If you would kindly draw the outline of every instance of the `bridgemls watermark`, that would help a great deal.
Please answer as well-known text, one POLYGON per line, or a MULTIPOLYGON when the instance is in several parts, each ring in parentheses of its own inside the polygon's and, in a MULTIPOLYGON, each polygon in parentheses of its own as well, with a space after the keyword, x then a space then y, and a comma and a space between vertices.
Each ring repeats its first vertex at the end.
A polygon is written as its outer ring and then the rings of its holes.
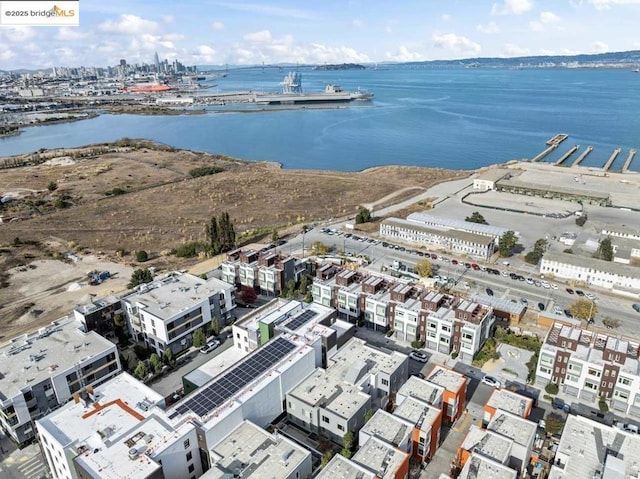
POLYGON ((5 26, 79 26, 79 0, 74 0, 52 1, 30 0, 0 0, 0 27, 5 26))

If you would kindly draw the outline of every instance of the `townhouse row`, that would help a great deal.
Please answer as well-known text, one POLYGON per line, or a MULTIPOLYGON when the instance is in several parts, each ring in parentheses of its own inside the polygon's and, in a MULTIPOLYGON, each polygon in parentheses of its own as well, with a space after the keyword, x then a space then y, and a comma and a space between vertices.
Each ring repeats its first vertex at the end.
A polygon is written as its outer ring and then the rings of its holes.
POLYGON ((431 290, 409 283, 391 281, 379 276, 366 276, 353 270, 342 270, 334 266, 327 265, 318 269, 312 287, 313 302, 337 309, 338 317, 352 323, 363 323, 368 328, 392 335, 397 339, 408 342, 423 341, 426 349, 447 354, 455 352, 463 362, 470 363, 491 333, 496 319, 492 306, 431 290))

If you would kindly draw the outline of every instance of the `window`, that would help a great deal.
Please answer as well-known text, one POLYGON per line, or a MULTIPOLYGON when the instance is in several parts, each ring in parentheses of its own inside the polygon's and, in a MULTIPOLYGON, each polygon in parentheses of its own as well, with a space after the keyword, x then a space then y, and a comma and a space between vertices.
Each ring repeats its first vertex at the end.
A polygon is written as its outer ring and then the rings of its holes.
POLYGON ((190 473, 194 472, 195 468, 194 464, 190 464, 188 468, 188 472, 190 473))
POLYGON ((186 455, 186 459, 187 461, 191 461, 192 459, 192 453, 190 450, 186 455))
POLYGON ((322 421, 325 423, 329 424, 329 422, 330 422, 328 417, 324 416, 322 416, 322 421))
POLYGON ((344 431, 344 426, 340 424, 338 424, 337 427, 340 431, 344 431))
POLYGON ((184 449, 188 449, 190 445, 190 440, 188 439, 186 439, 183 444, 184 445, 184 449))
POLYGON ((618 379, 618 383, 626 386, 630 386, 632 382, 632 380, 621 376, 618 379))
POLYGON ((387 386, 389 385, 389 381, 388 380, 383 378, 382 380, 381 378, 381 383, 383 386, 387 386))

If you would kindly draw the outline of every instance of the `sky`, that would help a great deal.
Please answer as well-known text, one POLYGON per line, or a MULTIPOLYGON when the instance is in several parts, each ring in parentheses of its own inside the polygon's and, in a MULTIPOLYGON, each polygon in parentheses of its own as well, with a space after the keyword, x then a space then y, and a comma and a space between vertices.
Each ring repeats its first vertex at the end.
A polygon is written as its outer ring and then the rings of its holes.
POLYGON ((405 61, 539 55, 564 55, 640 49, 640 0, 322 0, 318 1, 290 0, 186 0, 182 2, 163 0, 81 0, 80 5, 80 27, 0 27, 0 70, 23 68, 47 68, 53 66, 99 66, 116 65, 122 57, 130 63, 152 63, 156 50, 161 59, 177 59, 187 65, 240 65, 281 63, 321 63, 405 61))

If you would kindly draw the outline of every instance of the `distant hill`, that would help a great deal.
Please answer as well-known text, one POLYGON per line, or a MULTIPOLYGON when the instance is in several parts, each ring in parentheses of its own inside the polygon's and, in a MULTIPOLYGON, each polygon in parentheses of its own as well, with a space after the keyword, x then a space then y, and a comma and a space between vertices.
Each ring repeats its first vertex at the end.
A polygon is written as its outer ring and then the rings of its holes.
POLYGON ((408 65, 456 66, 477 67, 507 67, 546 66, 550 67, 575 66, 591 67, 601 65, 614 66, 618 65, 621 66, 640 65, 640 50, 616 52, 593 54, 565 55, 530 56, 503 58, 493 57, 475 58, 471 58, 460 60, 439 60, 404 63, 408 65))
POLYGON ((322 71, 335 70, 363 70, 367 68, 361 64, 347 63, 342 64, 327 64, 315 66, 313 69, 322 71))

